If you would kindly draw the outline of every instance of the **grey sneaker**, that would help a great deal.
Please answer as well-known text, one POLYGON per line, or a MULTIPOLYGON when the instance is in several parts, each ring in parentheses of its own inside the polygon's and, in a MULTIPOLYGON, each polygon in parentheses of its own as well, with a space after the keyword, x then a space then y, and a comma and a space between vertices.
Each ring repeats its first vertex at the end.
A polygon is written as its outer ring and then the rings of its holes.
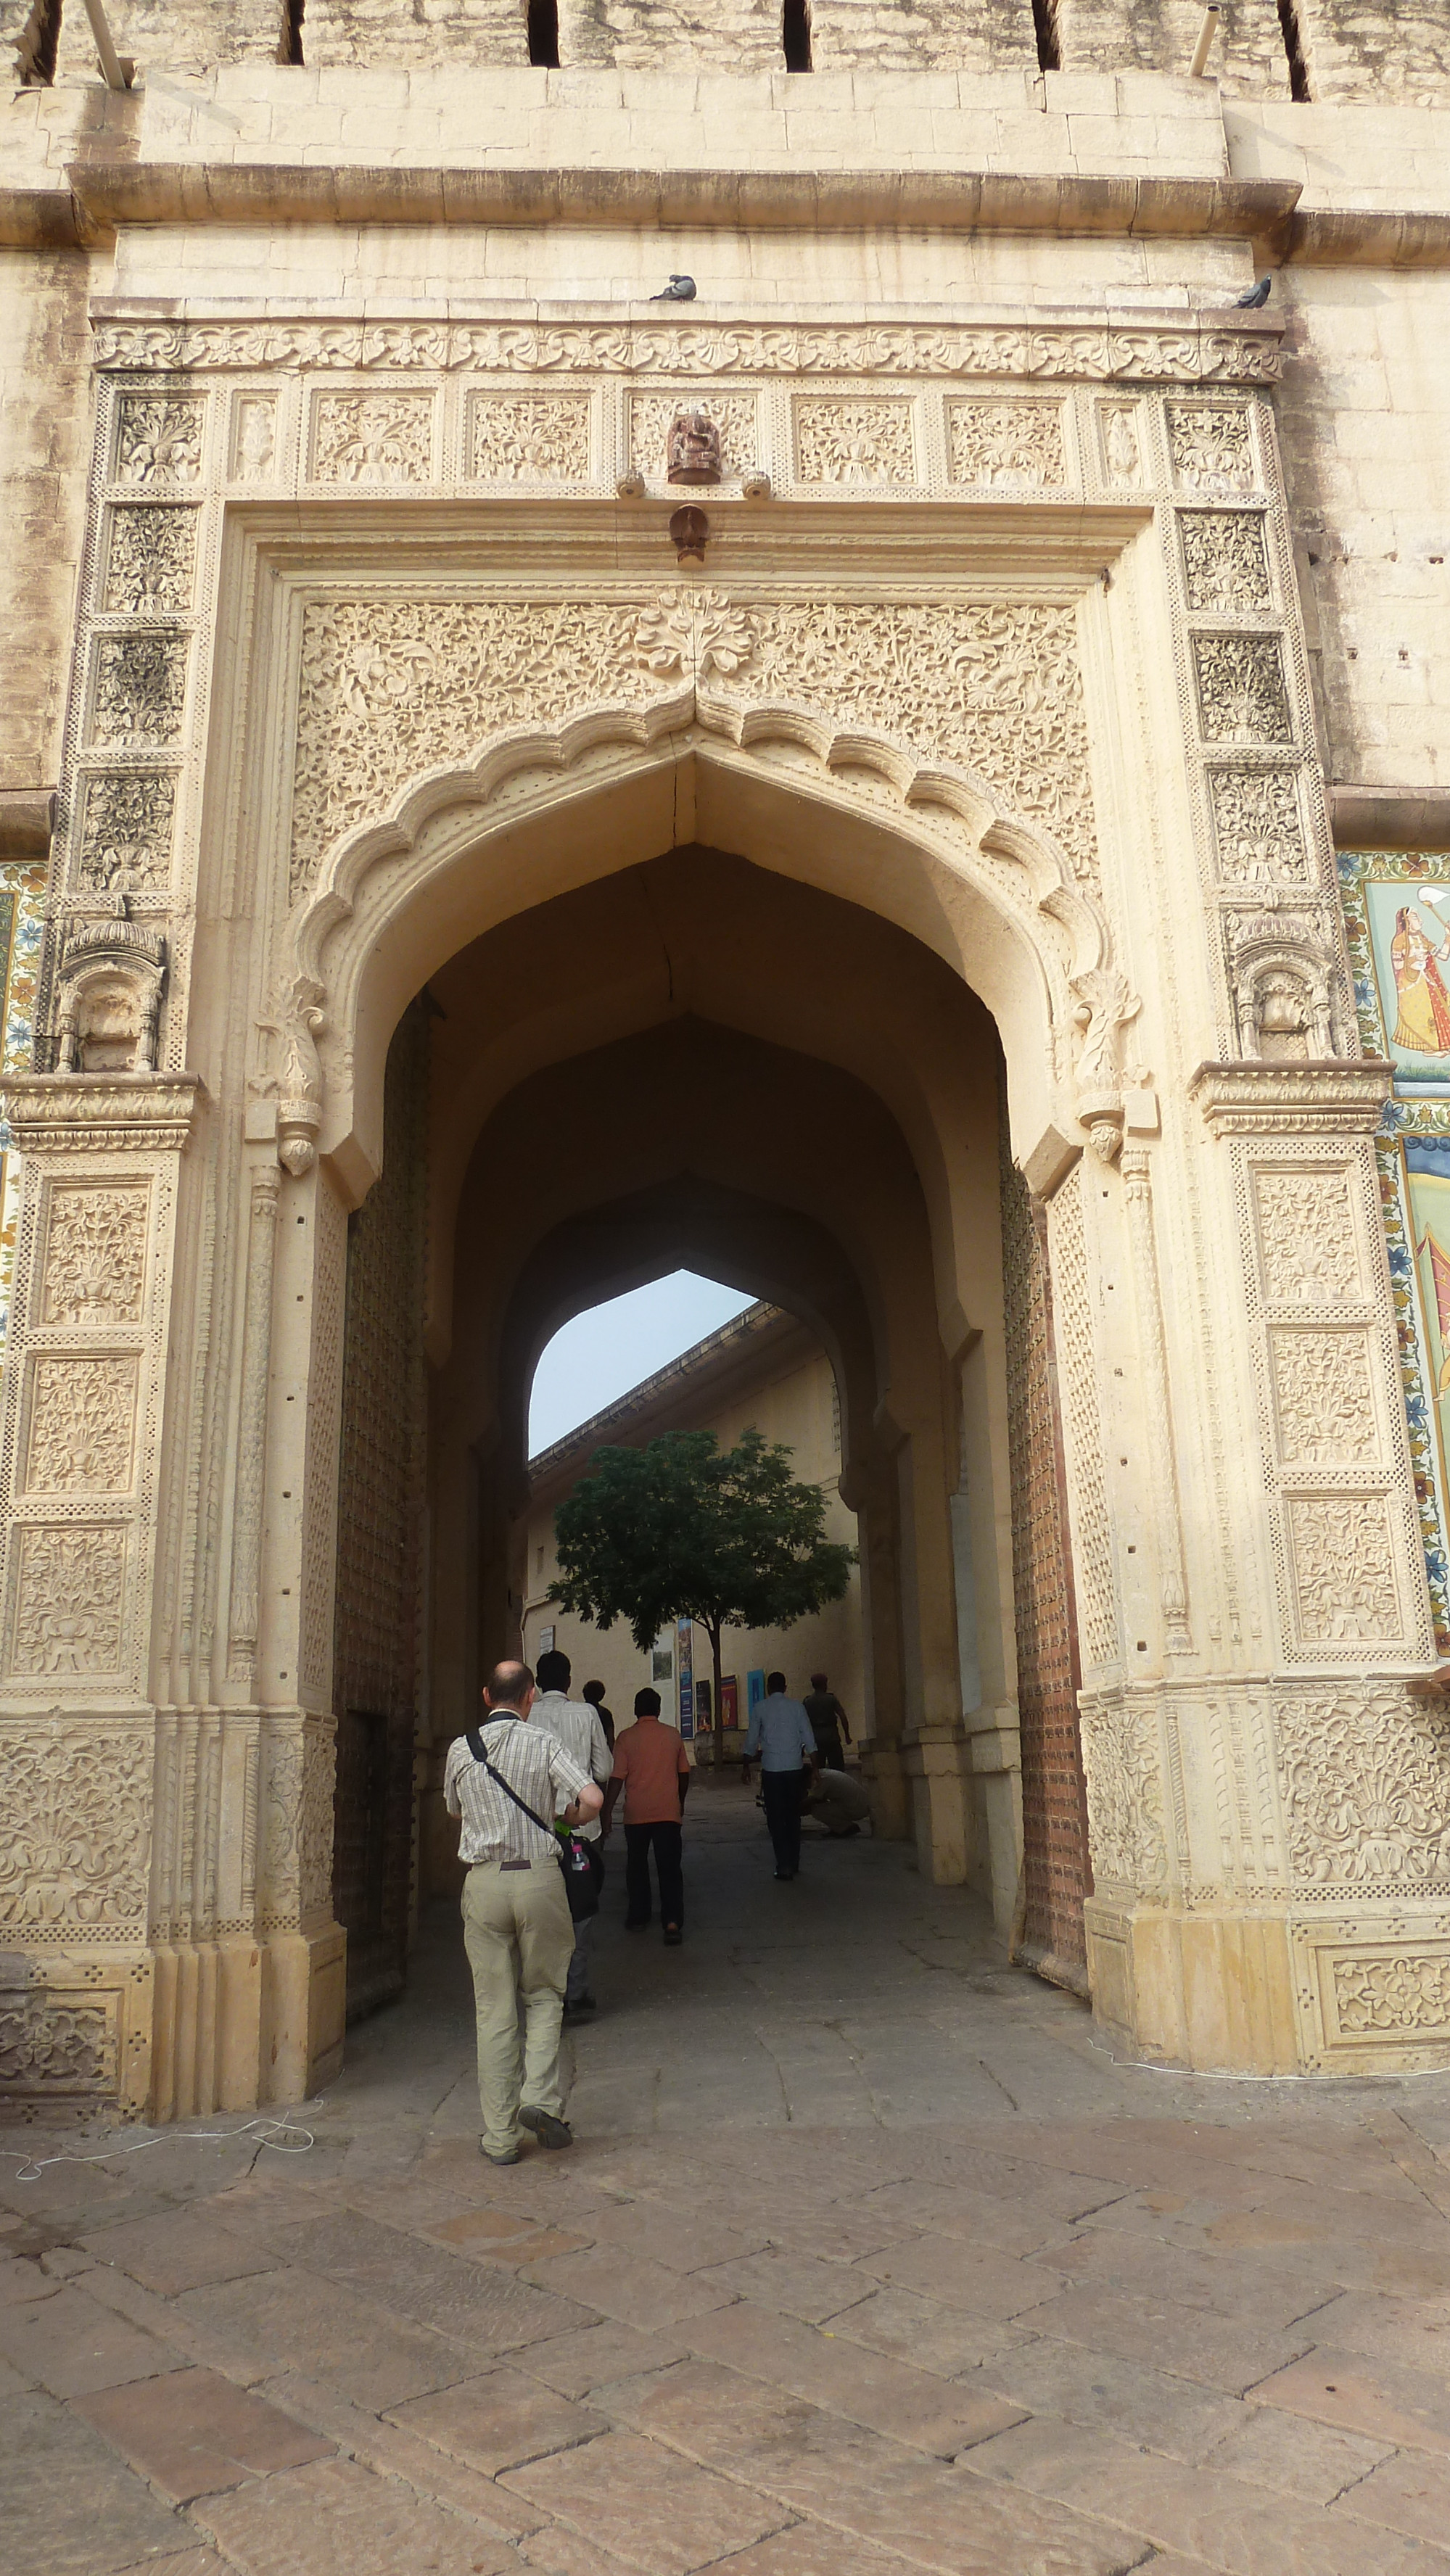
POLYGON ((532 2133, 546 2149, 562 2149, 573 2145, 572 2130, 565 2121, 541 2108, 526 2106, 519 2111, 520 2124, 532 2133))
POLYGON ((480 2139, 480 2154, 486 2160, 495 2165, 516 2165, 521 2159, 521 2151, 517 2145, 502 2153, 495 2153, 489 2150, 480 2139))

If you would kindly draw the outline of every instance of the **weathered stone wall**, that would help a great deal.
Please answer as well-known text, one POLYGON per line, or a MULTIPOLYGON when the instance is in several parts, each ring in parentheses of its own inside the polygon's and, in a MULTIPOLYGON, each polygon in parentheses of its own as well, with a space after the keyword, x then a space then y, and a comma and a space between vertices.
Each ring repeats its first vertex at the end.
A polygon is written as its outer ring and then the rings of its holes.
POLYGON ((1444 103, 1450 94, 1450 16, 1441 0, 1293 0, 1310 96, 1315 101, 1368 100, 1387 108, 1400 103, 1444 103))
POLYGON ((1030 0, 811 0, 812 59, 816 70, 996 72, 1026 64, 1037 69, 1037 42, 1030 0))
MULTIPOLYGON (((365 72, 376 68, 441 66, 449 63, 526 65, 529 59, 525 0, 451 0, 447 10, 402 8, 396 0, 306 0, 301 32, 302 58, 308 66, 354 66, 365 72)), ((358 107, 365 111, 370 102, 360 97, 358 107)))
MULTIPOLYGON (((118 53, 144 67, 153 66, 182 77, 198 77, 221 65, 287 60, 289 40, 288 0, 126 0, 107 12, 118 53)), ((96 47, 81 0, 60 0, 56 76, 62 83, 97 79, 96 47)))
POLYGON ((0 559, 0 742, 0 795, 48 790, 58 774, 60 738, 83 524, 89 417, 87 300, 88 262, 78 253, 4 251, 0 253, 0 506, 6 535, 0 559))
POLYGON ((561 0, 559 11, 559 60, 563 68, 608 66, 624 70, 740 75, 783 69, 781 0, 735 0, 702 14, 696 0, 561 0))
MULTIPOLYGON (((1187 75, 1204 15, 1201 0, 1049 0, 1064 71, 1124 72, 1133 69, 1187 75)), ((1290 92, 1288 55, 1274 0, 1223 0, 1219 25, 1207 71, 1228 93, 1287 98, 1290 92)))

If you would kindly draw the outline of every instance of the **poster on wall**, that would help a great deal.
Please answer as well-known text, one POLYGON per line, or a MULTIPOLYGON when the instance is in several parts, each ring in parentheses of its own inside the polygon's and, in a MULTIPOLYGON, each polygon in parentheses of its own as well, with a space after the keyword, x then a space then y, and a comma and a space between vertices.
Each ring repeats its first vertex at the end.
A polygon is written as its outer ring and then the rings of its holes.
POLYGON ((693 1638, 692 1623, 683 1617, 677 1623, 678 1728, 684 1739, 689 1740, 696 1734, 693 1683, 693 1638))
POLYGON ((722 1730, 739 1729, 739 1697, 738 1680, 735 1675, 722 1676, 720 1687, 720 1714, 722 1730))
POLYGON ((763 1669, 750 1671, 747 1676, 748 1715, 752 1715, 758 1702, 765 1698, 765 1674, 763 1669))
POLYGON ((1412 1097, 1450 1095, 1450 883, 1396 879, 1389 881, 1368 874, 1362 888, 1376 988, 1389 1059, 1394 1065, 1397 1091, 1412 1097))

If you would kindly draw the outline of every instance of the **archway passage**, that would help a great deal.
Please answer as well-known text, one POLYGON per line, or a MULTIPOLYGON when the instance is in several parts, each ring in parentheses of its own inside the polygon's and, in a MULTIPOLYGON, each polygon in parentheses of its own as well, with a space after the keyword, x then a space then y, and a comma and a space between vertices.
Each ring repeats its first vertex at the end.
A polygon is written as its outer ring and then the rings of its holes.
MULTIPOLYGON (((387 1077, 383 1176, 351 1222, 337 1657, 340 1760, 338 1908, 354 1907, 354 2007, 365 2008, 401 1976, 409 1920, 451 1867, 437 1793, 446 1746, 472 1717, 482 1671, 520 1636, 527 1393, 539 1351, 570 1315, 666 1270, 689 1265, 799 1317, 827 1351, 841 1398, 843 1496, 859 1517, 869 1762, 879 1831, 913 1839, 930 1878, 979 1888, 1006 1934, 1025 1929, 1017 1607, 1044 1545, 1066 1564, 1058 1485, 1016 1476, 1026 1397, 1050 1424, 1047 1340, 1020 1332, 1011 1390, 1003 1277, 1002 1058, 989 1012, 939 954, 874 911, 728 852, 691 844, 614 870, 496 923, 435 967, 394 1034, 387 1077), (386 1624, 407 1643, 387 1668, 377 1650, 386 1624)), ((1073 1890, 1061 1831, 1058 1914, 1032 1923, 1037 1954, 1071 1954, 1073 1890)), ((1081 1807, 1072 1706, 1058 1691, 1059 1751, 1081 1807)), ((1030 1307, 1039 1251, 1012 1239, 1017 1309, 1030 1307)))

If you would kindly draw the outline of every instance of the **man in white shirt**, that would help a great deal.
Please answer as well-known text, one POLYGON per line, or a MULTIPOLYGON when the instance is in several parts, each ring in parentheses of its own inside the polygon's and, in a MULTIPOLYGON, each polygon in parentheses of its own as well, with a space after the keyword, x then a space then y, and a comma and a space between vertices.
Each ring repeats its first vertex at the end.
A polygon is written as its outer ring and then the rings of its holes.
POLYGON ((787 1882, 797 1876, 800 1858, 802 1805, 809 1784, 813 1783, 818 1766, 814 1731, 804 1703, 786 1695, 785 1675, 775 1671, 768 1676, 767 1694, 751 1712, 741 1776, 748 1786, 751 1762, 759 1755, 766 1819, 775 1855, 775 1879, 787 1882))
MULTIPOLYGON (((602 1789, 612 1776, 613 1758, 595 1707, 569 1697, 572 1677, 570 1659, 560 1650, 551 1650, 540 1656, 537 1668, 537 1690, 531 1712, 531 1722, 545 1727, 584 1774, 602 1789)), ((596 1917, 576 1921, 564 2009, 565 2022, 576 2021, 594 2012, 597 2003, 589 1985, 586 1944, 596 1917)), ((603 1868, 602 1829, 597 1819, 581 1828, 581 1838, 588 1842, 601 1882, 603 1868)))

